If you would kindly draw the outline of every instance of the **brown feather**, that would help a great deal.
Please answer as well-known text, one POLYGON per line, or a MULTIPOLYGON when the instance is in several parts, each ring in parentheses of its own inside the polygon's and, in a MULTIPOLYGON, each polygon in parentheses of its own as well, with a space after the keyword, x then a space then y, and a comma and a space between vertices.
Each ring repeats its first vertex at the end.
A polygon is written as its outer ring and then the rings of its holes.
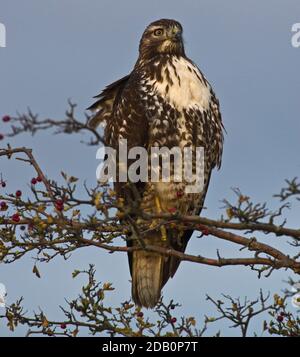
POLYGON ((118 99, 127 83, 130 76, 130 74, 120 79, 107 86, 100 94, 93 97, 99 99, 89 107, 86 109, 97 113, 89 120, 88 125, 95 130, 99 125, 100 123, 107 120, 112 114, 114 104, 118 99))
MULTIPOLYGON (((134 188, 140 193, 139 208, 147 213, 157 213, 156 199, 160 201, 162 212, 168 212, 168 208, 175 207, 182 215, 191 215, 200 214, 206 194, 212 169, 221 165, 223 141, 223 126, 218 102, 209 84, 201 72, 185 55, 183 43, 178 36, 174 43, 168 38, 169 45, 165 46, 165 38, 155 38, 152 31, 158 26, 165 29, 165 36, 173 31, 179 34, 183 31, 181 25, 177 21, 164 19, 148 25, 140 42, 140 55, 132 73, 124 77, 108 86, 95 98, 99 99, 87 109, 97 112, 88 124, 95 129, 102 121, 106 122, 104 141, 118 152, 120 138, 127 139, 127 150, 140 145, 148 150, 153 146, 166 146, 170 148, 175 146, 205 147, 204 189, 196 194, 187 194, 178 200, 177 192, 186 186, 186 182, 181 182, 181 186, 172 181, 164 186, 160 183, 135 183, 134 188), (196 94, 197 103, 174 104, 170 99, 172 96, 177 103, 183 103, 188 93, 183 88, 190 84, 188 77, 201 88, 196 94)), ((130 271, 132 278, 132 297, 137 306, 154 307, 159 300, 162 288, 178 269, 180 262, 178 258, 164 256, 156 253, 140 250, 128 253, 130 271)), ((144 243, 167 248, 170 247, 183 253, 194 230, 181 232, 177 229, 166 228, 167 240, 162 239, 162 230, 148 230, 147 235, 142 237, 144 243)), ((127 206, 135 199, 125 182, 117 182, 114 187, 118 197, 123 197, 127 206)), ((127 235, 127 246, 141 246, 133 233, 127 235)), ((130 219, 137 223, 137 217, 133 216, 130 219)), ((196 164, 194 159, 192 163, 193 169, 196 164)))

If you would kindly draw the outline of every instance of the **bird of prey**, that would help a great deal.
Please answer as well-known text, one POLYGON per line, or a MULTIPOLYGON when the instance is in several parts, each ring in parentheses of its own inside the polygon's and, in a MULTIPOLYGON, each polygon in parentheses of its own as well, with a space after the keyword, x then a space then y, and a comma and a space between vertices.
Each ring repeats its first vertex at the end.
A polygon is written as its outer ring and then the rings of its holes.
MULTIPOLYGON (((199 215, 203 206, 212 170, 216 167, 220 168, 223 144, 223 127, 218 101, 211 86, 201 71, 186 55, 182 36, 183 28, 179 22, 169 19, 161 19, 150 24, 145 30, 140 41, 138 59, 131 73, 109 85, 97 97, 97 101, 88 108, 95 113, 90 120, 89 127, 96 128, 103 122, 105 123, 104 142, 118 151, 118 140, 127 139, 128 150, 133 147, 143 147, 148 150, 152 147, 179 147, 204 148, 204 185, 199 193, 185 193, 187 182, 175 182, 173 173, 170 182, 138 182, 134 185, 141 198, 138 203, 144 212, 154 214, 169 213, 171 208, 182 215, 199 215)), ((129 253, 129 262, 132 279, 132 298, 137 305, 152 308, 156 305, 160 298, 162 288, 171 276, 173 277, 181 261, 177 257, 164 255, 136 248, 129 253)), ((194 230, 180 230, 177 226, 165 225, 155 229, 149 229, 143 240, 145 244, 174 249, 183 253, 194 230)), ((115 182, 116 194, 127 203, 135 198, 125 182, 115 182)), ((140 244, 130 233, 126 242, 130 247, 140 244)), ((197 165, 194 158, 191 166, 197 165)))

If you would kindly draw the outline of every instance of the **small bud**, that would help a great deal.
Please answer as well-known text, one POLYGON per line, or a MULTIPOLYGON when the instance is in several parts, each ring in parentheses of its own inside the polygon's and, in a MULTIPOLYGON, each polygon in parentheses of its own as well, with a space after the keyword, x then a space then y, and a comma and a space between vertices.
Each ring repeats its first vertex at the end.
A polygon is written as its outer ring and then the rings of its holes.
POLYGON ((22 191, 21 190, 17 190, 15 194, 17 196, 15 197, 19 197, 18 198, 22 196, 22 191))
POLYGON ((31 183, 33 185, 37 184, 37 179, 36 178, 32 178, 31 183))

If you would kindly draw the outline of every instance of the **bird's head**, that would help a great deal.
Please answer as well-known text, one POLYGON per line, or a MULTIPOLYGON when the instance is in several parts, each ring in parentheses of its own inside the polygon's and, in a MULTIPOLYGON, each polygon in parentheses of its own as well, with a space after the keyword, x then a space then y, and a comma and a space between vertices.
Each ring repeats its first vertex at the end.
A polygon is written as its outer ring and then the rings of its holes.
POLYGON ((183 43, 182 34, 183 29, 180 23, 174 20, 166 19, 162 19, 151 23, 145 30, 142 36, 139 47, 140 57, 149 59, 160 54, 165 54, 184 55, 184 47, 183 43))

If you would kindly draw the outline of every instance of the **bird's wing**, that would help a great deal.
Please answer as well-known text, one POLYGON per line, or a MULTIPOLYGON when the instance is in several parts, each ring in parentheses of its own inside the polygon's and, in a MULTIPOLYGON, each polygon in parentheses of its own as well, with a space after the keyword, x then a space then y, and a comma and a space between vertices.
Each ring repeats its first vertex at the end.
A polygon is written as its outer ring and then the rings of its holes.
MULTIPOLYGON (((111 114, 111 118, 107 122, 104 134, 104 139, 105 143, 114 149, 119 153, 119 139, 127 139, 127 156, 130 149, 134 147, 148 147, 148 122, 146 113, 147 108, 142 100, 142 94, 140 86, 139 74, 133 71, 130 77, 126 80, 126 84, 120 83, 122 89, 116 97, 111 114)), ((114 186, 117 196, 123 198, 125 205, 129 205, 139 197, 143 196, 145 189, 145 182, 140 182, 133 183, 129 186, 126 182, 119 182, 117 178, 114 186)), ((134 244, 130 233, 128 234, 127 245, 130 247, 134 244)), ((132 251, 128 254, 130 270, 132 273, 132 251)), ((128 159, 128 168, 134 160, 128 159)), ((119 171, 117 167, 117 176, 119 171)))
POLYGON ((87 110, 90 110, 96 114, 90 119, 88 124, 91 128, 96 129, 101 122, 105 122, 112 114, 113 108, 115 103, 117 99, 121 94, 128 81, 130 77, 130 74, 116 81, 109 85, 98 95, 93 98, 97 98, 97 101, 87 108, 87 110))
MULTIPOLYGON (((148 131, 147 108, 142 100, 142 95, 139 83, 139 74, 133 71, 130 77, 123 86, 123 88, 116 97, 112 110, 111 119, 107 121, 104 136, 104 141, 118 152, 119 150, 119 139, 127 139, 127 157, 131 148, 140 147, 147 148, 148 144, 148 131)), ((128 186, 125 182, 115 182, 115 189, 118 195, 122 196, 125 198, 125 202, 128 203, 129 197, 124 197, 128 194, 128 186)), ((141 196, 143 194, 144 182, 138 182, 133 185, 138 191, 141 196)), ((128 169, 135 160, 131 159, 127 159, 128 169)))
POLYGON ((226 132, 225 128, 222 121, 222 114, 221 116, 219 101, 216 96, 213 90, 211 88, 211 106, 210 108, 212 121, 213 123, 213 128, 214 150, 214 155, 213 159, 215 166, 220 169, 221 166, 223 149, 224 136, 223 132, 227 133, 226 132))

